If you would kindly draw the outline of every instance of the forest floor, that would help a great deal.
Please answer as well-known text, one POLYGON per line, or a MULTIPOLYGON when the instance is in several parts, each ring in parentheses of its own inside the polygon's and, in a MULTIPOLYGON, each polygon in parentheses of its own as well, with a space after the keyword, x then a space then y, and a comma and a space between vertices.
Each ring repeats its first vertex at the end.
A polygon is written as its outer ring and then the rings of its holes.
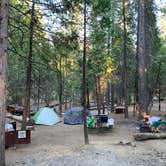
MULTIPOLYGON (((6 149, 6 162, 7 166, 166 166, 166 139, 159 140, 136 141, 133 139, 133 135, 137 130, 137 117, 133 118, 132 108, 129 108, 129 119, 124 119, 124 114, 117 114, 113 113, 111 114, 115 121, 115 125, 111 132, 96 134, 89 134, 89 145, 84 145, 83 125, 67 125, 63 124, 63 120, 59 124, 52 126, 48 126, 36 125, 34 130, 32 130, 31 135, 31 143, 26 145, 18 145, 14 148, 6 149)), ((156 111, 158 108, 156 103, 153 107, 152 115, 158 116, 162 116, 166 114, 166 102, 163 102, 161 106, 161 112, 156 111)))

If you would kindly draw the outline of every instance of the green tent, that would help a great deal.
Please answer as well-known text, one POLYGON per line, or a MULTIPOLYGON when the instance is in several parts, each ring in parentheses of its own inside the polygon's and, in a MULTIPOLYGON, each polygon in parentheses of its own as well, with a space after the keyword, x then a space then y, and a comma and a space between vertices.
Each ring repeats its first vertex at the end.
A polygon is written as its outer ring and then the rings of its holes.
POLYGON ((32 118, 35 122, 35 124, 49 125, 53 125, 59 122, 60 122, 60 118, 59 117, 55 112, 53 109, 46 107, 42 108, 40 108, 35 114, 32 118))

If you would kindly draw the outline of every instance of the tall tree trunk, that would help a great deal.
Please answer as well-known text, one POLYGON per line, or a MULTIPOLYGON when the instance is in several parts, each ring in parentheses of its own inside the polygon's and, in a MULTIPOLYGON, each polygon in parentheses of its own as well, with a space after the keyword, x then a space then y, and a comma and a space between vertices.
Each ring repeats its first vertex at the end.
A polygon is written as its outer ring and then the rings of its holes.
POLYGON ((62 85, 63 87, 62 83, 63 85, 62 77, 62 60, 60 57, 60 65, 59 78, 59 106, 60 116, 62 116, 62 87, 63 89, 62 85))
MULTIPOLYGON (((134 85, 134 110, 133 110, 133 116, 136 116, 136 113, 138 112, 139 109, 139 104, 138 104, 138 72, 137 71, 135 72, 135 83, 134 83, 135 85, 134 85)), ((136 69, 136 70, 138 70, 136 69)), ((137 56, 137 55, 136 55, 137 56)), ((137 66, 137 65, 136 66, 137 66)))
POLYGON ((82 68, 83 72, 83 80, 82 84, 83 88, 83 98, 82 96, 83 102, 82 101, 83 106, 83 110, 84 124, 84 138, 85 144, 89 144, 88 132, 87 127, 87 118, 86 109, 87 111, 86 105, 87 107, 86 100, 86 84, 87 86, 86 81, 86 58, 87 50, 86 52, 87 47, 86 49, 87 44, 85 43, 87 43, 86 39, 87 41, 86 36, 86 21, 87 23, 86 16, 86 0, 84 0, 84 41, 83 56, 83 64, 82 68))
POLYGON ((86 88, 87 94, 86 92, 87 100, 87 109, 91 108, 90 107, 90 98, 89 94, 90 96, 89 92, 89 88, 87 83, 87 90, 86 88))
POLYGON ((66 91, 64 90, 66 89, 65 84, 68 77, 68 72, 67 68, 68 60, 66 56, 65 63, 65 67, 64 72, 65 70, 64 75, 65 78, 63 79, 64 81, 63 80, 64 84, 63 86, 64 92, 64 103, 65 101, 64 105, 64 109, 67 110, 68 106, 68 96, 66 91))
POLYGON ((101 99, 102 111, 103 109, 102 114, 105 114, 105 104, 104 97, 104 93, 102 91, 101 95, 101 99))
POLYGON ((40 75, 40 71, 38 77, 38 81, 37 85, 38 83, 37 90, 37 110, 39 110, 40 104, 40 82, 41 84, 40 75))
POLYGON ((72 107, 75 106, 75 96, 73 91, 72 94, 72 101, 71 99, 72 103, 72 105, 71 103, 72 107))
POLYGON ((63 109, 67 110, 68 106, 68 100, 66 95, 65 98, 65 107, 64 105, 65 108, 63 109))
POLYGON ((126 0, 121 1, 123 2, 122 6, 123 4, 123 70, 122 79, 123 83, 122 84, 123 88, 122 93, 122 98, 124 99, 122 99, 125 106, 125 118, 128 118, 128 108, 127 93, 127 79, 126 75, 127 71, 127 50, 126 41, 127 37, 126 32, 126 18, 125 14, 126 16, 125 11, 125 2, 126 0))
MULTIPOLYGON (((111 84, 110 86, 110 81, 107 81, 107 85, 106 96, 106 101, 107 109, 111 110, 110 109, 110 88, 111 84)), ((109 25, 108 30, 108 34, 107 47, 107 53, 109 57, 110 54, 110 45, 111 33, 111 29, 109 25)), ((112 41, 113 39, 113 34, 112 36, 112 41)))
POLYGON ((109 81, 107 81, 107 85, 106 96, 105 94, 106 98, 106 105, 108 110, 110 110, 110 91, 111 91, 110 87, 111 85, 109 81))
POLYGON ((138 23, 138 42, 138 72, 139 78, 138 85, 139 103, 139 119, 141 118, 141 114, 144 112, 147 113, 147 71, 146 64, 145 47, 145 4, 144 0, 139 0, 138 3, 139 8, 138 13, 138 18, 139 16, 138 23))
POLYGON ((28 58, 27 75, 26 83, 25 100, 24 107, 23 116, 22 129, 25 130, 26 128, 27 121, 27 117, 30 117, 30 99, 31 87, 31 83, 32 67, 32 50, 33 40, 34 24, 34 18, 35 14, 34 12, 35 8, 35 4, 34 0, 33 0, 32 4, 31 17, 30 25, 29 40, 29 54, 28 58))
MULTIPOLYGON (((114 31, 115 33, 115 25, 114 27, 115 23, 114 24, 115 20, 114 22, 115 16, 115 1, 113 1, 112 4, 112 10, 111 8, 112 12, 112 28, 113 26, 111 33, 111 37, 112 37, 111 41, 112 47, 112 55, 114 56, 115 55, 114 50, 114 46, 115 36, 114 31)), ((115 98, 114 97, 115 93, 114 80, 112 80, 111 85, 111 112, 115 112, 114 111, 115 98)))
POLYGON ((161 111, 161 93, 160 80, 159 83, 159 93, 158 91, 159 95, 158 100, 159 104, 158 102, 159 106, 158 104, 158 110, 161 111))
MULTIPOLYGON (((139 102, 138 87, 138 82, 139 78, 138 71, 138 38, 139 34, 138 36, 139 32, 139 27, 137 27, 137 41, 136 54, 135 59, 136 63, 135 74, 135 81, 134 85, 135 83, 134 88, 134 105, 133 116, 137 115, 135 114, 139 112, 139 102)), ((139 16, 138 18, 138 24, 139 22, 139 16)), ((138 6, 138 11, 139 9, 139 4, 138 6)))
POLYGON ((114 112, 114 84, 112 82, 111 87, 111 112, 114 112))
MULTIPOLYGON (((151 60, 152 62, 152 57, 155 56, 156 52, 155 52, 157 49, 158 51, 158 47, 155 46, 158 37, 157 36, 158 31, 156 27, 156 15, 154 11, 154 0, 147 0, 149 1, 145 1, 145 24, 145 50, 146 60, 147 64, 146 65, 148 70, 150 68, 151 60), (155 51, 154 51, 154 47, 155 49, 155 51)), ((158 85, 158 81, 155 82, 151 81, 150 84, 152 83, 152 88, 148 88, 148 91, 150 91, 146 94, 149 94, 147 104, 147 113, 151 114, 151 110, 153 105, 153 97, 155 93, 155 91, 158 85)), ((160 68, 160 63, 159 66, 160 68)), ((158 72, 160 71, 159 69, 158 72)))
POLYGON ((7 45, 8 35, 8 6, 9 8, 8 0, 2 0, 1 3, 0 14, 1 18, 0 27, 0 64, 0 166, 5 166, 5 122, 6 104, 6 94, 7 88, 6 90, 7 84, 7 62, 8 49, 7 45))
POLYGON ((161 59, 158 65, 158 69, 156 79, 154 83, 152 88, 151 93, 149 93, 148 109, 148 113, 151 113, 152 108, 153 104, 153 98, 155 94, 157 87, 160 87, 159 83, 160 85, 160 79, 161 65, 161 59))
POLYGON ((136 114, 139 110, 139 104, 138 89, 138 46, 137 44, 136 58, 136 64, 135 75, 134 90, 134 105, 133 116, 137 115, 136 114))
POLYGON ((97 101, 97 105, 98 115, 102 114, 101 113, 101 96, 100 83, 100 78, 101 77, 97 76, 97 80, 96 91, 97 101))

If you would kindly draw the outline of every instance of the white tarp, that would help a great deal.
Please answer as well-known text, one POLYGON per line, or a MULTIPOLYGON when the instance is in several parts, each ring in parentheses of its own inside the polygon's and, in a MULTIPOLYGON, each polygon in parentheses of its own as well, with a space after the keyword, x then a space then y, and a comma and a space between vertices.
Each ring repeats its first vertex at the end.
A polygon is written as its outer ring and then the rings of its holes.
POLYGON ((161 120, 161 119, 162 118, 153 116, 149 118, 149 122, 151 123, 161 120))

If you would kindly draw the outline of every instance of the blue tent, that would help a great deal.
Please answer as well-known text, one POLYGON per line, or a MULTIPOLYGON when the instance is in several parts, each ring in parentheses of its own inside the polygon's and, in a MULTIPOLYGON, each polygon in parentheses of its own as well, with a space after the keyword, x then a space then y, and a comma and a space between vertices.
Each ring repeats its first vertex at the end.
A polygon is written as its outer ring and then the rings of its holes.
MULTIPOLYGON (((79 107, 74 107, 70 109, 66 111, 66 112, 64 116, 64 124, 68 124, 73 125, 83 124, 83 108, 79 107)), ((87 116, 90 116, 91 115, 90 111, 87 111, 87 116)))

